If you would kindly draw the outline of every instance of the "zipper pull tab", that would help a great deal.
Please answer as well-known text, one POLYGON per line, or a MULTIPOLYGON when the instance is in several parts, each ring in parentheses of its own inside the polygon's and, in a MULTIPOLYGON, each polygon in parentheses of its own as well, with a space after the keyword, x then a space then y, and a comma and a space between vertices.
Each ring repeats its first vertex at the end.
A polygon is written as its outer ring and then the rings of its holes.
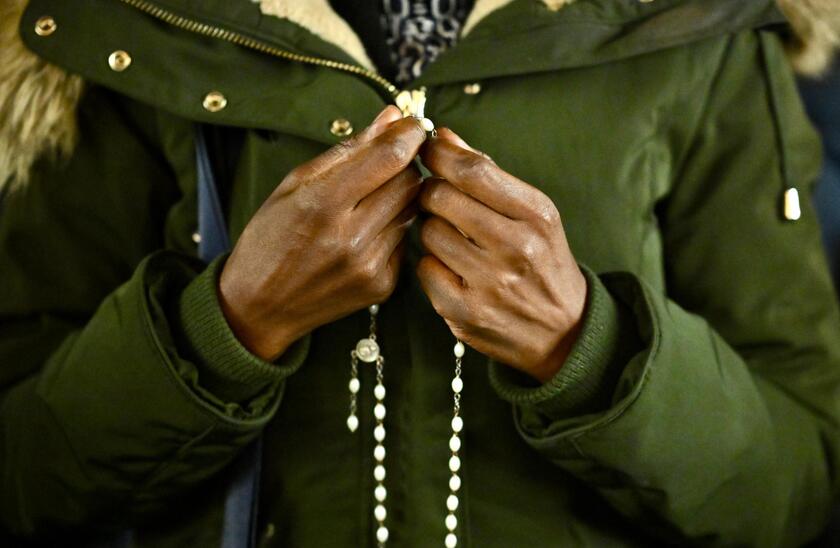
POLYGON ((796 221, 800 219, 802 214, 800 204, 798 189, 790 187, 784 192, 783 199, 783 214, 785 219, 789 221, 796 221))
POLYGON ((402 112, 404 117, 412 116, 418 120, 425 131, 429 132, 433 132, 435 128, 434 124, 430 119, 426 118, 424 113, 426 101, 427 100, 425 87, 415 90, 403 90, 395 97, 395 103, 402 112))

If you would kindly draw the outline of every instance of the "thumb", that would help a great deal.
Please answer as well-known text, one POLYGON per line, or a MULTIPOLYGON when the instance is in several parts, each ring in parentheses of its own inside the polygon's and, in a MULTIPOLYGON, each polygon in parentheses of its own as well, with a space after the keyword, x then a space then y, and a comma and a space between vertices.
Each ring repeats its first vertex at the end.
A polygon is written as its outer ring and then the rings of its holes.
POLYGON ((393 123, 403 118, 401 111, 395 105, 388 105, 381 111, 368 127, 363 130, 359 135, 358 140, 360 144, 370 141, 380 135, 393 123))

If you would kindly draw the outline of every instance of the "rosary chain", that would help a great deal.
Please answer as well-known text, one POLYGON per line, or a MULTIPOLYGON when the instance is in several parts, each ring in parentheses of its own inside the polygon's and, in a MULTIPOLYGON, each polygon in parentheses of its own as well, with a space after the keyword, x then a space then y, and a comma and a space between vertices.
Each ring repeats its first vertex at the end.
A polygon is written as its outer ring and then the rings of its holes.
POLYGON ((464 385, 461 377, 462 371, 462 359, 465 353, 465 346, 458 339, 453 349, 455 357, 455 368, 451 386, 453 394, 453 416, 451 424, 452 435, 449 441, 450 456, 449 467, 451 474, 449 481, 449 494, 446 501, 448 512, 444 521, 447 532, 444 542, 445 548, 456 548, 458 541, 457 531, 458 525, 458 519, 456 514, 459 504, 458 492, 461 487, 461 478, 459 474, 461 467, 461 460, 459 454, 462 443, 460 434, 463 429, 463 420, 461 416, 461 395, 464 385))

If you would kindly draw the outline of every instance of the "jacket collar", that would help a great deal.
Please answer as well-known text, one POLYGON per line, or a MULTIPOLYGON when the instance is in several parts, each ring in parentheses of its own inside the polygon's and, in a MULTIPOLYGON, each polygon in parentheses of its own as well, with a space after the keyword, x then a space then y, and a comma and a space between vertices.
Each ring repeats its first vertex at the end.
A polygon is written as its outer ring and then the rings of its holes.
MULTIPOLYGON (((477 0, 464 28, 456 55, 445 54, 422 75, 423 85, 600 63, 688 41, 715 32, 724 32, 765 19, 770 0, 655 0, 651 3, 629 0, 477 0), (505 34, 505 48, 496 48, 500 58, 487 68, 486 49, 498 43, 498 33, 505 34), (701 9, 705 19, 695 21, 697 13, 701 9), (609 23, 617 15, 626 22, 609 23)), ((0 189, 9 181, 23 182, 32 163, 43 154, 70 154, 76 134, 75 109, 82 92, 82 80, 49 63, 23 46, 17 25, 28 0, 6 0, 0 3, 0 189)), ((207 0, 199 3, 182 0, 155 0, 175 8, 189 5, 211 20, 238 21, 240 28, 270 35, 294 50, 312 46, 327 57, 355 59, 364 66, 372 66, 358 37, 324 0, 207 0), (278 27, 292 32, 272 33, 278 27)), ((804 72, 817 73, 828 64, 832 52, 840 43, 840 9, 834 0, 776 0, 798 36, 790 49, 795 65, 804 72)))
MULTIPOLYGON (((263 14, 288 20, 308 30, 323 40, 337 46, 364 67, 370 69, 375 68, 366 53, 361 40, 354 31, 332 8, 328 0, 250 0, 259 5, 263 14)), ((512 2, 514 0, 476 0, 462 31, 462 36, 466 36, 486 16, 512 2)), ((541 0, 549 9, 556 10, 575 0, 541 0)))
MULTIPOLYGON (((777 0, 778 5, 793 28, 796 38, 790 49, 792 59, 799 72, 815 75, 823 71, 830 62, 832 52, 840 46, 840 4, 834 0, 777 0)), ((250 0, 258 4, 264 14, 288 20, 307 29, 323 40, 338 47, 366 68, 374 68, 359 38, 352 29, 331 7, 328 0, 250 0)), ((493 13, 507 6, 516 0, 476 0, 462 31, 462 37, 467 36, 483 20, 493 13)), ((538 0, 550 10, 557 11, 576 0, 538 0)), ((648 0, 664 3, 673 3, 666 0, 648 0)), ((634 0, 640 4, 647 3, 642 0, 634 0)))

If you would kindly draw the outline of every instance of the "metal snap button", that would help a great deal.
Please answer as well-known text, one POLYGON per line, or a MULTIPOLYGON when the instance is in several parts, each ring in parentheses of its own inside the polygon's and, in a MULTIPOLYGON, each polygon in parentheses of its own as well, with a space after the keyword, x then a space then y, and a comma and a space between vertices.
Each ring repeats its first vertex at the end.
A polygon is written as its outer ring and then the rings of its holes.
POLYGON ((127 69, 132 64, 132 58, 125 50, 116 50, 109 55, 108 62, 111 69, 117 72, 121 72, 127 69))
POLYGON ((57 24, 52 16, 42 16, 36 21, 35 26, 35 33, 40 36, 48 36, 54 33, 57 28, 57 24))
POLYGON ((217 91, 210 91, 205 97, 203 101, 203 106, 207 111, 215 113, 225 108, 227 104, 227 99, 223 94, 217 91))
POLYGON ((353 127, 350 121, 343 118, 339 118, 332 121, 330 128, 330 132, 334 135, 340 137, 344 137, 350 135, 353 131, 353 127))
POLYGON ((481 84, 477 82, 471 83, 465 85, 463 89, 464 93, 470 95, 476 95, 481 92, 481 84))
POLYGON ((275 524, 270 522, 270 523, 266 524, 263 534, 263 539, 268 540, 272 539, 276 533, 276 528, 275 524))

